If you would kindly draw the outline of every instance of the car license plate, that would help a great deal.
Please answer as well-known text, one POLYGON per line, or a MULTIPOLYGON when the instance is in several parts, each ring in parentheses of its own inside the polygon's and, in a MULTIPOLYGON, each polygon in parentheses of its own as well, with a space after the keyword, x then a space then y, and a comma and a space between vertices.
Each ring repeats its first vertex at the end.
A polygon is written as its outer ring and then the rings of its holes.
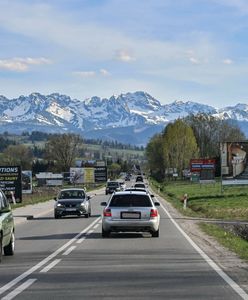
POLYGON ((140 216, 140 212, 122 212, 121 214, 121 218, 124 219, 140 219, 141 215, 140 216))
POLYGON ((76 208, 67 208, 66 211, 76 211, 76 208))

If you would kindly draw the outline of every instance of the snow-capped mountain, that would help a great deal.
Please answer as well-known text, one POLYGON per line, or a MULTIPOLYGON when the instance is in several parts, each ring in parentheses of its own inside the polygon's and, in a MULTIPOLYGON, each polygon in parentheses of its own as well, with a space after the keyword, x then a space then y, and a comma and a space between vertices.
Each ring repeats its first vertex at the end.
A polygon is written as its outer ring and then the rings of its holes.
POLYGON ((106 98, 93 97, 82 101, 76 99, 72 99, 68 96, 55 93, 47 96, 37 93, 33 93, 28 96, 21 96, 15 99, 8 99, 4 96, 0 96, 0 131, 19 132, 36 130, 50 132, 72 132, 81 133, 85 136, 116 139, 128 143, 145 144, 150 136, 170 122, 180 117, 184 117, 190 114, 196 114, 200 112, 208 113, 223 119, 232 119, 244 122, 248 122, 248 105, 244 104, 237 104, 236 106, 219 109, 206 105, 188 101, 189 102, 175 101, 170 104, 163 105, 157 100, 150 95, 144 92, 136 92, 123 94, 106 98), (141 142, 138 137, 142 135, 144 137, 141 142), (106 135, 102 135, 104 131, 106 135))

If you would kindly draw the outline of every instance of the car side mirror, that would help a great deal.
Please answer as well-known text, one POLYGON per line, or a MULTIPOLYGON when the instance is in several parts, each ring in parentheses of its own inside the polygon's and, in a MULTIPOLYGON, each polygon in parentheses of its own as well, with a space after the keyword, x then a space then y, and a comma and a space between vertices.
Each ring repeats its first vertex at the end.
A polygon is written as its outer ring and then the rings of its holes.
POLYGON ((153 198, 156 197, 152 194, 150 195, 152 199, 153 198))
POLYGON ((52 198, 56 201, 57 201, 57 198, 56 197, 52 198))
POLYGON ((156 206, 160 206, 160 203, 159 202, 155 202, 154 205, 156 206))
POLYGON ((87 198, 85 199, 90 200, 91 198, 91 196, 87 196, 87 198))
POLYGON ((107 202, 101 202, 101 206, 107 206, 107 202))

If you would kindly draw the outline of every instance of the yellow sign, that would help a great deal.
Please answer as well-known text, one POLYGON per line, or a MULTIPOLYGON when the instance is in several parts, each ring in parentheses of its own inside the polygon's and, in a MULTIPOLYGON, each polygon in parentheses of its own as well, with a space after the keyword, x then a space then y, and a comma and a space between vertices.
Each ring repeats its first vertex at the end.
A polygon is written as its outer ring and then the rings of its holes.
POLYGON ((95 181, 94 170, 96 169, 92 168, 84 168, 84 182, 87 183, 94 183, 95 181))

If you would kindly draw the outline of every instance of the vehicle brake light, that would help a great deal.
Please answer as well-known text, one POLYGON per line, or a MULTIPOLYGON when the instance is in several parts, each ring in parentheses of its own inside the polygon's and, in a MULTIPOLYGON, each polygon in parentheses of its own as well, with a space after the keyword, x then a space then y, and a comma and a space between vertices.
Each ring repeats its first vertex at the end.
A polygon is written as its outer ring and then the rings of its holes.
POLYGON ((111 217, 112 216, 111 209, 107 208, 105 209, 104 210, 104 217, 111 217))
POLYGON ((151 209, 150 216, 152 218, 158 217, 158 213, 157 209, 151 209))

